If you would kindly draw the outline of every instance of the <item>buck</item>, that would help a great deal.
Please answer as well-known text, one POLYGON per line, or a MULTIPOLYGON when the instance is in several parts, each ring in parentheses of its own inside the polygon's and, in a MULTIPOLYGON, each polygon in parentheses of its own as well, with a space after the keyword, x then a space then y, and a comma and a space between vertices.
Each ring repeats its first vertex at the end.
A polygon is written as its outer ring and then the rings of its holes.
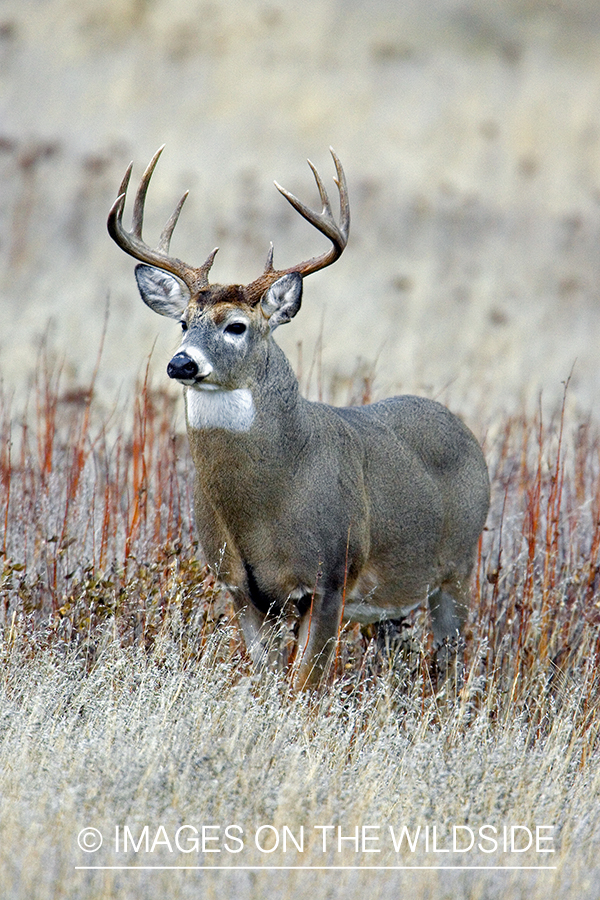
POLYGON ((248 649, 256 666, 283 664, 286 650, 275 637, 281 618, 295 616, 297 640, 295 679, 298 688, 316 687, 327 676, 342 621, 369 623, 401 618, 422 602, 429 601, 434 641, 441 664, 452 658, 468 611, 470 576, 489 505, 489 481, 485 461, 475 437, 459 419, 438 402, 415 396, 400 396, 360 407, 340 408, 304 399, 288 360, 272 336, 276 328, 291 321, 300 309, 304 278, 338 260, 347 244, 350 218, 344 170, 332 149, 340 206, 338 225, 320 176, 310 161, 323 207, 318 214, 274 182, 288 202, 332 243, 328 252, 282 270, 274 269, 272 243, 263 273, 248 285, 208 283, 216 249, 197 269, 169 254, 170 241, 187 192, 162 231, 156 250, 141 239, 146 193, 162 147, 148 165, 135 196, 132 231, 124 229, 122 219, 132 167, 128 168, 108 218, 108 232, 121 248, 141 262, 134 270, 141 298, 153 311, 181 322, 183 340, 167 367, 168 376, 183 384, 188 436, 195 469, 195 517, 201 548, 231 593, 248 649))

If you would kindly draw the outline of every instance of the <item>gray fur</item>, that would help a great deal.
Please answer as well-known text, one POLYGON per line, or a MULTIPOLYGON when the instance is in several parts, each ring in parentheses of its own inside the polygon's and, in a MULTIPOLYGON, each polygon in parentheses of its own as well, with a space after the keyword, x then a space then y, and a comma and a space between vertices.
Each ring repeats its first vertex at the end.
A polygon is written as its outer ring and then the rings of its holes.
MULTIPOLYGON (((208 361, 195 386, 187 385, 188 433, 195 470, 195 513, 200 542, 207 558, 231 590, 250 653, 257 664, 281 661, 285 654, 276 631, 292 608, 300 616, 296 682, 301 688, 317 685, 328 671, 342 618, 368 622, 400 617, 429 597, 435 642, 439 648, 457 638, 466 617, 469 601, 469 583, 478 541, 489 507, 489 479, 482 452, 473 435, 457 417, 435 401, 406 395, 358 408, 339 408, 304 400, 288 361, 272 337, 273 328, 291 319, 301 306, 301 277, 293 273, 274 282, 257 306, 232 308, 232 304, 190 305, 185 313, 188 328, 179 352, 193 347, 197 358, 208 361), (201 403, 211 404, 211 386, 223 418, 189 414, 191 392, 203 393, 201 403), (243 391, 245 406, 237 411, 222 398, 243 391), (241 318, 247 325, 244 334, 232 335, 226 325, 241 318)), ((146 302, 159 296, 157 311, 179 317, 172 276, 157 272, 155 285, 148 269, 139 288, 146 302)))

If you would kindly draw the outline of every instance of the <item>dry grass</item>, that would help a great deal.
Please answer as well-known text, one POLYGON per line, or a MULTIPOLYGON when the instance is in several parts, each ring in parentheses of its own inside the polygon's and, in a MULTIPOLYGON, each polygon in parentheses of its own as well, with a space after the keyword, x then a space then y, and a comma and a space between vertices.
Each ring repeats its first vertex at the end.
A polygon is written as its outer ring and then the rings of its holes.
MULTIPOLYGON (((170 396, 141 383, 132 415, 122 411, 103 421, 95 410, 94 387, 64 394, 59 375, 42 358, 30 408, 19 419, 4 402, 0 453, 2 544, 0 759, 0 882, 10 898, 187 896, 300 897, 312 890, 323 896, 396 896, 405 891, 416 897, 598 897, 598 661, 600 649, 600 436, 590 423, 541 422, 538 416, 510 417, 486 434, 485 445, 493 486, 493 506, 481 544, 466 642, 467 673, 462 690, 436 684, 425 613, 406 622, 395 657, 383 652, 381 635, 353 626, 342 635, 335 682, 321 695, 294 696, 285 675, 252 676, 226 597, 196 556, 192 526, 191 473, 185 437, 174 433, 175 410, 170 396), (432 826, 436 825, 438 846, 447 847, 453 827, 553 826, 553 854, 492 852, 432 853, 432 826), (512 870, 248 871, 238 867, 283 865, 556 866, 549 871, 512 870), (253 845, 256 828, 266 825, 306 836, 304 850, 261 852, 253 845), (356 852, 348 840, 339 853, 333 830, 325 853, 317 826, 341 825, 346 836, 367 825, 380 853, 356 852), (175 832, 181 825, 221 827, 208 833, 221 853, 184 853, 175 846, 175 832), (80 871, 76 865, 233 865, 238 871, 80 871), (89 825, 102 831, 105 846, 95 855, 79 850, 76 836, 89 825), (415 851, 393 849, 389 826, 397 832, 422 827, 415 851), (223 834, 226 825, 243 827, 244 850, 228 853, 223 834), (125 825, 141 847, 123 851, 125 825), (121 846, 115 851, 115 826, 120 828, 121 846)), ((368 399, 367 381, 358 392, 368 399)))

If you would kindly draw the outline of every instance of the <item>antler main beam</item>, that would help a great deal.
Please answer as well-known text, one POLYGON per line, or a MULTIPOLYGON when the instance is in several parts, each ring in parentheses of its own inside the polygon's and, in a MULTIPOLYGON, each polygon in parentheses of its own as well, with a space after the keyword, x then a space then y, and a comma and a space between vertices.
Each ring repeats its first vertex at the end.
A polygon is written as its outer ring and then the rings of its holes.
POLYGON ((124 228, 122 220, 133 164, 129 165, 120 186, 118 195, 109 213, 107 225, 109 233, 115 242, 127 253, 142 262, 168 272, 178 277, 193 291, 199 287, 208 286, 208 274, 218 248, 213 251, 201 267, 192 267, 177 258, 169 255, 170 240, 189 192, 185 192, 163 229, 156 249, 150 248, 142 238, 143 219, 146 195, 151 178, 159 158, 164 148, 164 144, 154 155, 144 172, 135 196, 132 220, 132 230, 128 231, 124 228))

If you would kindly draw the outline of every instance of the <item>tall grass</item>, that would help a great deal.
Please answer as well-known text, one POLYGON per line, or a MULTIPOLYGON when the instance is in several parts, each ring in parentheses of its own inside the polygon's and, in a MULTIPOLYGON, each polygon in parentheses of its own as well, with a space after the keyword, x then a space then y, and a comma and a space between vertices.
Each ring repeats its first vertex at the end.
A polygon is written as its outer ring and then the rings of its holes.
MULTIPOLYGON (((176 401, 144 379, 138 386, 132 409, 100 414, 93 383, 79 391, 64 391, 59 371, 42 357, 29 408, 17 416, 4 398, 1 410, 0 497, 2 572, 0 708, 0 882, 9 897, 198 896, 237 894, 242 897, 305 896, 308 889, 332 896, 397 896, 399 889, 419 897, 598 896, 600 884, 594 849, 600 836, 598 809, 600 600, 600 436, 591 422, 568 422, 564 409, 550 422, 523 413, 488 427, 484 442, 493 486, 492 507, 480 547, 465 642, 465 680, 438 683, 425 609, 388 631, 350 626, 343 631, 331 687, 315 695, 294 695, 286 673, 253 677, 226 595, 197 554, 192 521, 192 473, 185 436, 176 432, 176 401), (163 840, 153 851, 114 851, 114 828, 128 826, 138 838, 148 823, 150 838, 172 836, 181 824, 240 825, 248 836, 262 825, 312 836, 304 852, 261 852, 249 841, 240 855, 172 852, 163 840), (453 826, 485 826, 553 826, 553 853, 432 854, 423 841, 427 825, 449 835, 453 826), (320 825, 341 825, 347 837, 359 826, 423 828, 415 851, 395 853, 388 839, 377 855, 355 850, 351 841, 322 850, 320 825), (445 865, 473 864, 478 870, 247 872, 241 865, 445 865), (80 865, 148 864, 237 866, 237 871, 80 871, 80 865), (85 854, 76 843, 81 828, 92 825, 106 837, 100 854, 85 854), (549 871, 482 869, 508 865, 556 865, 549 871)), ((368 400, 371 388, 365 381, 358 394, 368 400)))

